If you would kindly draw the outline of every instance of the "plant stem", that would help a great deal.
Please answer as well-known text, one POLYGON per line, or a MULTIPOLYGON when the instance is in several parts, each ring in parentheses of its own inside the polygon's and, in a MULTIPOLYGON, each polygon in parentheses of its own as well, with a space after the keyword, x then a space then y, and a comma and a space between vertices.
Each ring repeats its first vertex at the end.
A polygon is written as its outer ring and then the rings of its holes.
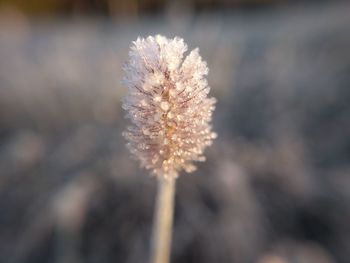
POLYGON ((173 213, 174 207, 175 178, 158 177, 158 187, 156 205, 155 209, 153 225, 152 242, 150 263, 170 263, 170 253, 172 230, 173 213))

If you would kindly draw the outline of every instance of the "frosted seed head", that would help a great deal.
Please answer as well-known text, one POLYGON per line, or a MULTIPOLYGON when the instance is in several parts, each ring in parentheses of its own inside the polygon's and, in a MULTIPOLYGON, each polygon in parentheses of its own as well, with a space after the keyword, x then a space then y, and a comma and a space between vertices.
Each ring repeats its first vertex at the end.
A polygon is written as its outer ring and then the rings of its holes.
POLYGON ((204 161, 203 151, 207 148, 217 136, 212 130, 210 123, 216 99, 206 97, 210 89, 204 76, 209 72, 206 64, 199 55, 199 50, 195 49, 183 60, 184 54, 187 50, 187 46, 181 38, 170 39, 159 35, 138 39, 132 43, 129 54, 129 61, 123 68, 125 72, 123 83, 129 90, 127 95, 123 100, 123 109, 127 111, 127 115, 132 125, 123 135, 128 142, 127 146, 133 156, 140 160, 142 166, 150 170, 157 176, 170 177, 177 177, 180 171, 192 172, 197 168, 193 165, 193 161, 204 161))

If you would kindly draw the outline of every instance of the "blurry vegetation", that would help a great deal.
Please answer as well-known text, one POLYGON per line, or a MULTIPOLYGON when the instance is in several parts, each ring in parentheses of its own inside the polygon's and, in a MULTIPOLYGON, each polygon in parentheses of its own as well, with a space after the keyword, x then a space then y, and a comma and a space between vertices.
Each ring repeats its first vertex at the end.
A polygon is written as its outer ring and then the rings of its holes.
POLYGON ((298 2, 300 1, 282 0, 187 0, 174 1, 168 0, 0 0, 0 8, 6 8, 11 7, 17 9, 26 14, 31 15, 92 15, 114 16, 123 15, 127 16, 129 15, 136 16, 142 14, 154 14, 159 13, 174 5, 187 9, 196 11, 203 10, 211 10, 243 8, 254 8, 277 4, 292 3, 298 2))

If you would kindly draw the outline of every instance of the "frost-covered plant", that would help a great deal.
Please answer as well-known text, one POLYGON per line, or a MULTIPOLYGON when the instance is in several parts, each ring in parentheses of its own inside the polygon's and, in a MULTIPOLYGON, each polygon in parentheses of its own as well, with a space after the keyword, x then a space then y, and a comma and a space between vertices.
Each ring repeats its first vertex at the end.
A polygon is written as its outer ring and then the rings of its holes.
POLYGON ((150 36, 145 39, 139 38, 133 42, 129 55, 129 61, 124 68, 126 75, 122 82, 127 86, 129 91, 123 102, 123 107, 127 112, 127 117, 131 119, 131 124, 123 134, 128 141, 127 145, 133 156, 141 161, 141 165, 152 171, 159 178, 157 201, 154 220, 151 256, 151 263, 169 263, 173 211, 173 203, 175 187, 175 180, 182 169, 188 172, 195 171, 194 161, 204 161, 203 150, 210 145, 216 136, 210 124, 216 100, 207 96, 210 89, 204 75, 208 74, 207 65, 201 58, 196 47, 184 60, 184 54, 187 50, 187 46, 181 38, 176 37, 171 39, 158 35, 154 37, 150 36))
POLYGON ((183 168, 186 172, 192 172, 196 168, 191 161, 204 161, 203 150, 212 143, 212 140, 217 135, 212 132, 210 123, 216 100, 212 98, 207 98, 210 89, 204 75, 208 75, 208 68, 206 64, 201 58, 196 47, 183 61, 183 56, 188 47, 181 38, 176 37, 171 39, 158 35, 154 37, 150 36, 145 39, 139 38, 133 42, 129 56, 129 63, 125 65, 124 69, 126 73, 123 83, 128 87, 129 91, 123 102, 123 108, 128 111, 127 117, 131 119, 132 124, 123 135, 129 140, 128 147, 133 155, 140 160, 142 166, 152 170, 155 175, 167 177, 176 177, 183 168))

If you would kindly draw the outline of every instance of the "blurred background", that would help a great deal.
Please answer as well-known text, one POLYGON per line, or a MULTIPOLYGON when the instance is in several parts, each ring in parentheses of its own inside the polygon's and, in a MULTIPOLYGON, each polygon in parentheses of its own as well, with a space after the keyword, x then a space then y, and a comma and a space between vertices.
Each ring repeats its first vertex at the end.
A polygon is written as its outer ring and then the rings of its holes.
POLYGON ((159 34, 183 37, 191 49, 198 46, 210 69, 208 79, 218 103, 214 116, 214 127, 220 136, 206 152, 207 159, 194 174, 181 176, 177 183, 172 262, 190 263, 350 263, 350 1, 232 0, 186 0, 180 1, 144 0, 0 0, 0 263, 98 263, 119 262, 132 263, 147 262, 157 181, 130 158, 121 134, 126 125, 120 101, 127 89, 119 84, 122 76, 121 66, 127 59, 129 44, 138 37, 159 34))

